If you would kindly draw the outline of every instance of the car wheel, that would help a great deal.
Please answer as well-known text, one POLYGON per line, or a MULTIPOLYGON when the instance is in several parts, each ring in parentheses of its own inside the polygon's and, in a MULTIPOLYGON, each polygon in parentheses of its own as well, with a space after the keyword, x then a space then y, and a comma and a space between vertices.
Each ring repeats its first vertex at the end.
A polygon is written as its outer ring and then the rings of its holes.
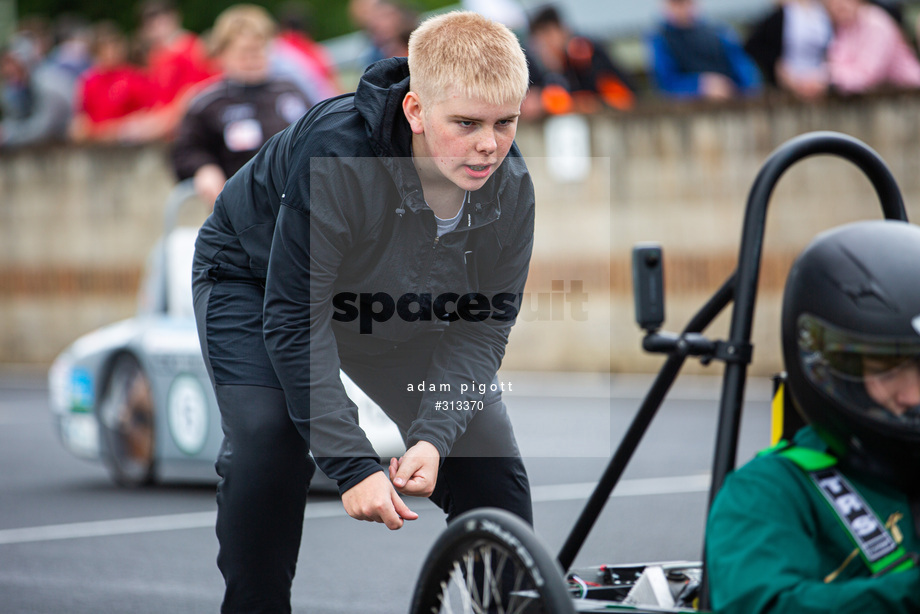
POLYGON ((133 487, 151 484, 154 479, 155 435, 154 406, 150 381, 135 357, 129 354, 121 354, 113 361, 100 402, 98 412, 103 458, 113 480, 119 485, 133 487))
POLYGON ((557 562, 551 557, 528 525, 509 512, 491 508, 483 508, 466 513, 456 518, 434 544, 424 564, 415 589, 410 609, 410 614, 431 614, 462 613, 468 614, 495 613, 559 614, 574 613, 574 606, 557 562))

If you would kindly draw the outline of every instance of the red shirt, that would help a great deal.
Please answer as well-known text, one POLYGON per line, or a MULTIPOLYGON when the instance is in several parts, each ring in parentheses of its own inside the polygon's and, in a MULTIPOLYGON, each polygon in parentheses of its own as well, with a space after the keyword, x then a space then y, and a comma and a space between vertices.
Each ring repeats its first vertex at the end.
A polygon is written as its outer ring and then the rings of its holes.
POLYGON ((91 121, 95 123, 123 117, 135 111, 150 107, 153 102, 153 93, 152 85, 141 70, 129 65, 123 65, 108 69, 92 68, 85 73, 78 86, 77 110, 86 114, 91 121))
POLYGON ((185 32, 175 39, 170 45, 154 48, 148 56, 148 73, 155 91, 155 102, 159 104, 169 104, 189 87, 220 72, 209 59, 203 44, 197 36, 190 32, 185 32))

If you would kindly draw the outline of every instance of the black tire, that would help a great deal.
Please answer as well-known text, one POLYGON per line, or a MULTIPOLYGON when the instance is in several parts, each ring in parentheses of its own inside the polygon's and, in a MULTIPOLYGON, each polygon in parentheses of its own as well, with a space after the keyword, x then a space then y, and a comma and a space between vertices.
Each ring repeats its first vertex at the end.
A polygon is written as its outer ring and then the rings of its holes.
POLYGON ((153 396, 150 381, 137 359, 129 354, 120 354, 113 360, 97 410, 100 427, 100 443, 103 459, 112 479, 121 486, 134 487, 152 484, 155 476, 155 428, 153 396))
POLYGON ((426 559, 414 591, 409 614, 470 613, 494 613, 561 614, 574 613, 574 605, 564 583, 561 569, 527 524, 516 516, 504 510, 485 508, 468 512, 456 518, 436 541, 426 559))

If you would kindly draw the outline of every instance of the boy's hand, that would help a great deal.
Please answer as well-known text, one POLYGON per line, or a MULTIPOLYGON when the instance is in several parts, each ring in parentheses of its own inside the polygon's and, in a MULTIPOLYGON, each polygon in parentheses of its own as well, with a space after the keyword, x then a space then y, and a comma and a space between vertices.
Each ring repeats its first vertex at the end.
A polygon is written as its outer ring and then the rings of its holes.
POLYGON ((350 516, 356 519, 382 523, 392 530, 396 530, 402 527, 405 520, 413 520, 418 518, 418 514, 410 510, 401 499, 382 472, 376 472, 345 492, 342 496, 342 501, 346 511, 350 516))
POLYGON ((389 476, 397 491, 405 495, 427 497, 431 495, 436 484, 440 458, 438 451, 431 443, 421 441, 414 445, 398 460, 392 458, 389 467, 389 476))

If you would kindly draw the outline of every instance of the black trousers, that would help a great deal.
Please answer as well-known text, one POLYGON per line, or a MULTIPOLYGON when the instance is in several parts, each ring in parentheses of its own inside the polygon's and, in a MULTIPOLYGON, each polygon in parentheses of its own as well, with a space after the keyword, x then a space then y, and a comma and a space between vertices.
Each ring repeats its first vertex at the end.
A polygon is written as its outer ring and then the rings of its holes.
MULTIPOLYGON (((216 531, 219 543, 218 565, 227 585, 221 612, 290 612, 290 593, 300 546, 308 486, 315 469, 305 441, 288 416, 284 394, 272 368, 262 338, 262 286, 246 280, 215 280, 208 276, 209 265, 196 257, 193 287, 199 338, 220 409, 224 439, 216 465, 220 479, 217 496, 218 510, 216 531)), ((447 520, 476 507, 490 506, 506 509, 533 523, 529 483, 500 392, 488 392, 483 406, 442 464, 431 500, 447 513, 447 520)), ((406 384, 423 381, 437 339, 428 338, 398 346, 385 354, 372 356, 341 354, 342 368, 396 423, 404 435, 419 408, 420 392, 406 392, 406 384)))

